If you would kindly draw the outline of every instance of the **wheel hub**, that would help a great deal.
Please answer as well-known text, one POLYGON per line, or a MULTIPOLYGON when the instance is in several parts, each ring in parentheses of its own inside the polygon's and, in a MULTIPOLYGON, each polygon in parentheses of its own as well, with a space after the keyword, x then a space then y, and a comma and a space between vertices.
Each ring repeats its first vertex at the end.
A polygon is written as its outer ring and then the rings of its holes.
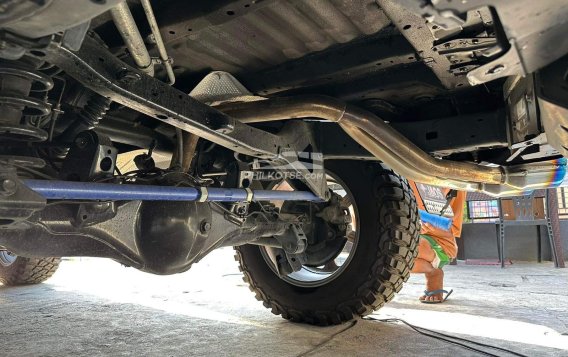
POLYGON ((17 258, 17 255, 14 254, 9 251, 5 250, 0 250, 0 265, 7 267, 13 264, 17 258))
MULTIPOLYGON (((278 275, 284 280, 294 285, 304 287, 314 287, 324 285, 339 276, 349 263, 354 255, 358 241, 358 232, 351 230, 353 222, 357 228, 357 221, 358 217, 357 208, 353 202, 352 195, 345 185, 329 173, 327 180, 332 193, 331 199, 326 203, 285 202, 280 212, 285 213, 304 214, 311 218, 308 222, 304 222, 303 228, 308 240, 308 244, 302 256, 302 262, 301 269, 286 275, 278 275)), ((270 262, 266 248, 260 248, 266 261, 270 262)), ((274 263, 269 264, 274 271, 274 263)))

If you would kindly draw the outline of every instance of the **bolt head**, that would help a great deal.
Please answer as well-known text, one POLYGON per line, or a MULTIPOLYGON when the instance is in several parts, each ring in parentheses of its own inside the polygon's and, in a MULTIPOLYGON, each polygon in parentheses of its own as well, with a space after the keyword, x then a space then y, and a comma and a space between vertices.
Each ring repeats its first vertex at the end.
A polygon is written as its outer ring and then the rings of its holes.
POLYGON ((10 179, 3 179, 1 183, 1 187, 4 194, 11 194, 15 193, 17 189, 17 185, 15 181, 10 179))
POLYGON ((125 69, 125 70, 120 71, 117 75, 117 79, 123 83, 127 84, 134 83, 142 79, 141 75, 138 73, 130 71, 125 69))
POLYGON ((203 233, 205 233, 211 230, 211 223, 207 221, 202 221, 200 227, 200 231, 203 233))
POLYGON ((499 64, 490 69, 487 73, 488 74, 496 74, 501 72, 505 70, 505 66, 500 64, 499 64))
POLYGON ((234 125, 230 123, 225 123, 221 125, 216 129, 215 130, 220 133, 224 134, 228 134, 234 131, 234 125))
POLYGON ((77 137, 74 142, 77 147, 81 149, 84 149, 88 144, 88 142, 86 138, 82 137, 77 137))

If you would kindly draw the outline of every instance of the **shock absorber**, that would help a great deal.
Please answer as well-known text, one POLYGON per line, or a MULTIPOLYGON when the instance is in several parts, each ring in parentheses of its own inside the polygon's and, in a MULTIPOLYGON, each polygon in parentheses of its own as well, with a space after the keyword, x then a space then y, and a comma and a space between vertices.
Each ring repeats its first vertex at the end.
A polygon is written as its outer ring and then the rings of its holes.
POLYGON ((65 142, 71 142, 80 132, 93 129, 97 126, 99 122, 110 108, 111 100, 98 94, 94 94, 88 101, 83 108, 76 119, 58 138, 65 142))
POLYGON ((0 139, 16 141, 39 142, 48 139, 48 133, 38 126, 41 120, 36 120, 37 126, 32 123, 31 118, 41 119, 51 114, 51 106, 47 103, 45 94, 54 87, 54 82, 50 77, 36 70, 37 66, 25 60, 17 61, 0 61, 0 139))

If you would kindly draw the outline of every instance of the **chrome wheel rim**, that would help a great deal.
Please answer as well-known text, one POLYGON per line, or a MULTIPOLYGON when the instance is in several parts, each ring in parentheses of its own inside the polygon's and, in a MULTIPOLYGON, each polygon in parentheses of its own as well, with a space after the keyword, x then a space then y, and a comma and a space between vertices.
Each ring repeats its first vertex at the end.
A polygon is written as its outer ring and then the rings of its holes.
POLYGON ((0 250, 0 265, 7 267, 13 264, 17 258, 17 255, 14 254, 6 250, 0 250))
MULTIPOLYGON (((342 274, 349 265, 356 251, 359 240, 359 213, 352 194, 345 184, 335 175, 328 173, 327 176, 328 187, 335 193, 339 194, 342 198, 344 202, 348 202, 349 206, 345 207, 349 209, 353 219, 351 226, 351 232, 348 231, 349 239, 338 256, 333 260, 327 263, 323 266, 315 267, 302 266, 301 270, 292 273, 286 276, 278 276, 283 280, 293 285, 301 287, 310 288, 322 286, 334 280, 342 274)), ((265 247, 259 247, 263 257, 273 272, 277 275, 277 271, 268 254, 265 247)))

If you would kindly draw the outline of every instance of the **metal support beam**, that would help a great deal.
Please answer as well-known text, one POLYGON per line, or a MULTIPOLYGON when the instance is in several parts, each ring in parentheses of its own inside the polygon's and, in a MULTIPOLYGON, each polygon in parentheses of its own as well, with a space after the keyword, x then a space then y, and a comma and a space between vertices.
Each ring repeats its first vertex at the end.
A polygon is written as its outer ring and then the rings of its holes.
POLYGON ((31 55, 56 65, 88 88, 99 94, 109 98, 114 102, 127 106, 137 111, 240 153, 258 157, 271 158, 278 154, 280 148, 289 146, 282 137, 245 125, 230 117, 190 97, 186 94, 129 66, 112 54, 92 37, 87 36, 80 51, 74 52, 60 45, 55 41, 42 51, 32 51, 31 55))

